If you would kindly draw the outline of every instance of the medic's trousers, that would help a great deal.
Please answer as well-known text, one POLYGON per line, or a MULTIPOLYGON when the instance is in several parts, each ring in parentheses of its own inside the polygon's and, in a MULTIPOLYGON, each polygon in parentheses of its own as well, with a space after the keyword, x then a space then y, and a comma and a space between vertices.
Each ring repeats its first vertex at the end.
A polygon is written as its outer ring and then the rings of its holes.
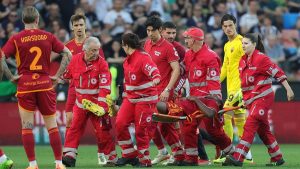
POLYGON ((158 122, 157 127, 154 134, 153 140, 156 145, 157 145, 159 150, 163 148, 165 148, 164 147, 161 136, 162 137, 166 140, 172 151, 172 153, 175 159, 179 161, 184 159, 184 153, 182 145, 179 138, 178 132, 175 128, 176 123, 162 123, 158 122))
MULTIPOLYGON (((182 132, 184 139, 184 143, 186 153, 185 158, 185 160, 193 163, 197 163, 198 161, 198 138, 197 131, 199 126, 201 122, 203 122, 205 126, 205 128, 208 133, 215 141, 216 145, 220 147, 226 154, 233 152, 234 148, 229 137, 226 135, 223 129, 222 124, 216 117, 212 118, 204 117, 203 118, 197 119, 193 119, 192 122, 184 121, 183 125, 182 132)), ((195 103, 191 101, 187 100, 182 100, 179 104, 183 109, 185 114, 190 114, 198 110, 199 110, 195 103), (184 111, 187 110, 189 111, 184 111)))
POLYGON ((271 132, 270 130, 270 126, 268 121, 269 111, 274 99, 274 94, 272 93, 262 98, 260 98, 256 100, 246 107, 249 111, 249 115, 244 126, 244 132, 242 137, 239 143, 236 148, 235 152, 233 156, 236 160, 243 161, 249 150, 255 136, 256 131, 265 145, 267 146, 269 155, 270 155, 271 159, 272 162, 276 162, 282 158, 282 154, 280 150, 279 146, 274 136, 271 132))
POLYGON ((110 132, 111 126, 112 128, 110 118, 107 114, 101 117, 99 117, 75 105, 73 108, 73 117, 71 127, 70 127, 65 139, 65 143, 63 151, 65 156, 66 155, 71 156, 71 157, 76 158, 78 148, 80 139, 82 136, 84 132, 88 120, 89 118, 92 123, 96 136, 98 144, 102 149, 102 151, 105 155, 108 162, 116 162, 117 158, 117 155, 115 149, 115 143, 113 138, 110 132))
POLYGON ((127 158, 131 158, 138 157, 140 162, 147 165, 151 165, 151 161, 149 151, 149 147, 150 141, 153 136, 156 127, 156 123, 152 123, 152 113, 157 112, 156 107, 156 103, 133 103, 129 102, 127 98, 125 98, 121 106, 116 118, 116 127, 117 137, 118 143, 122 150, 122 157, 127 158), (132 122, 134 123, 135 129, 135 135, 136 139, 137 151, 134 147, 128 128, 132 122))

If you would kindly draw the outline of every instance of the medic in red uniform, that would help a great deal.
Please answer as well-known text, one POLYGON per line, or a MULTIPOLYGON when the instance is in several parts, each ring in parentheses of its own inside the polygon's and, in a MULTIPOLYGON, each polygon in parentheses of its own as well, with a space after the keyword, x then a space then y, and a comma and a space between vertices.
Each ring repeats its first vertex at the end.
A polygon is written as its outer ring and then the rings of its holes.
POLYGON ((156 124, 152 122, 152 113, 157 112, 156 108, 156 104, 158 101, 158 94, 156 86, 160 81, 161 76, 157 67, 148 54, 140 49, 141 47, 138 36, 131 33, 122 35, 122 46, 127 55, 123 65, 124 69, 125 83, 125 89, 126 95, 121 106, 116 119, 116 128, 118 143, 122 150, 122 157, 117 162, 118 167, 128 164, 135 166, 137 165, 142 167, 151 166, 151 162, 149 148, 150 141, 153 135, 154 129, 156 128, 156 124), (133 143, 130 136, 128 128, 133 122, 135 126, 135 133, 137 150, 133 147, 133 143))
POLYGON ((63 162, 68 167, 74 167, 76 161, 77 151, 80 139, 84 131, 88 119, 90 119, 94 127, 97 138, 103 146, 103 151, 106 156, 109 165, 113 165, 117 161, 115 147, 112 135, 110 134, 111 124, 110 119, 106 113, 103 117, 99 117, 84 109, 82 103, 82 99, 86 99, 98 104, 100 106, 107 112, 108 108, 106 102, 106 95, 110 94, 111 75, 109 71, 107 62, 103 58, 99 56, 100 44, 99 40, 94 37, 90 37, 85 40, 83 47, 84 52, 74 55, 63 78, 72 79, 76 93, 76 98, 75 105, 73 109, 74 114, 71 126, 67 134, 65 142, 63 162))
POLYGON ((283 85, 287 92, 287 97, 289 101, 294 98, 294 94, 286 79, 287 78, 283 71, 275 64, 271 61, 269 57, 262 53, 264 51, 264 47, 259 36, 255 34, 246 34, 242 40, 242 44, 245 54, 242 58, 239 65, 239 69, 244 103, 249 112, 249 115, 244 126, 244 133, 233 155, 228 155, 223 165, 227 166, 229 165, 242 166, 243 161, 249 150, 254 138, 256 131, 259 136, 268 149, 268 152, 271 158, 267 166, 278 166, 284 164, 284 161, 278 144, 274 136, 271 132, 268 120, 268 112, 274 100, 274 93, 272 89, 272 79, 275 79, 283 85))
MULTIPOLYGON (((204 34, 202 30, 198 28, 191 28, 184 32, 185 41, 189 49, 186 53, 184 60, 185 69, 185 73, 190 83, 190 95, 200 98, 210 95, 213 95, 221 98, 221 90, 219 74, 220 74, 220 67, 221 65, 220 60, 216 53, 210 49, 203 41, 204 34)), ((230 140, 223 130, 221 120, 214 118, 203 117, 205 118, 192 120, 192 122, 185 121, 182 129, 182 133, 184 136, 185 148, 186 154, 185 159, 180 165, 197 165, 198 161, 198 148, 197 150, 198 142, 198 138, 196 133, 200 123, 202 120, 204 123, 207 131, 212 137, 216 143, 225 153, 229 153, 234 150, 230 140)), ((188 115, 198 110, 198 106, 195 105, 195 103, 189 100, 184 100, 177 103, 183 109, 184 113, 188 115)), ((209 100, 207 99, 202 101, 205 105, 216 113, 218 112, 219 106, 216 100, 209 100)))

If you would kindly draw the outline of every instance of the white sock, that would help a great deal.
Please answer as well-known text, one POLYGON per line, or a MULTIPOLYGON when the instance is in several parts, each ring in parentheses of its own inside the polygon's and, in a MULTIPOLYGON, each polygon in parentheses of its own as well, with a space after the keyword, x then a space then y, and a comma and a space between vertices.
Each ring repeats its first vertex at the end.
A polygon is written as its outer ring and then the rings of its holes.
POLYGON ((159 151, 159 154, 163 154, 164 155, 168 154, 167 149, 165 147, 163 148, 157 151, 159 151))
POLYGON ((103 158, 103 156, 106 160, 105 154, 103 153, 98 153, 98 158, 103 158))
POLYGON ((7 157, 4 153, 0 158, 0 163, 2 163, 7 160, 7 157))
POLYGON ((252 159, 253 158, 252 155, 251 151, 249 150, 245 158, 248 159, 252 159))
POLYGON ((62 164, 62 160, 55 160, 56 165, 61 165, 62 164))
POLYGON ((37 164, 36 160, 32 161, 30 161, 29 164, 30 167, 34 167, 38 165, 37 164))

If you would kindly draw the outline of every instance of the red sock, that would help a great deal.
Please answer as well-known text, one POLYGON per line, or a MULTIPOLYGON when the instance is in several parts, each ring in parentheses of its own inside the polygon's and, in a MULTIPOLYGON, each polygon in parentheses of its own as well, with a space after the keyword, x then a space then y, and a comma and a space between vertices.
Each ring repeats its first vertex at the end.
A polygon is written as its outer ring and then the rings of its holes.
POLYGON ((60 136, 60 134, 57 127, 53 128, 52 128, 48 130, 50 142, 50 144, 52 148, 55 158, 55 160, 62 160, 62 144, 60 136))
POLYGON ((0 149, 0 158, 3 154, 4 156, 4 153, 2 149, 0 149))
POLYGON ((29 161, 34 161, 35 159, 35 153, 34 148, 35 150, 35 145, 34 136, 32 132, 32 129, 22 129, 22 136, 23 146, 25 150, 27 157, 29 161))

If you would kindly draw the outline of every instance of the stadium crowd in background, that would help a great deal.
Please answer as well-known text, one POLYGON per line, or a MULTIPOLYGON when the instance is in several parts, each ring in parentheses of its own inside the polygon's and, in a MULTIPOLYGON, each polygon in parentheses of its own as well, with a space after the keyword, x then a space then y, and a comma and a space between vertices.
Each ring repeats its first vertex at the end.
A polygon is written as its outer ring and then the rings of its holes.
POLYGON ((1 77, 3 71, 7 80, 3 85, 12 92, 0 97, 4 101, 16 99, 11 96, 17 91, 17 98, 22 124, 22 140, 29 163, 28 169, 38 169, 34 149, 35 145, 33 129, 34 123, 34 113, 38 108, 43 116, 55 158, 56 169, 65 169, 63 163, 68 167, 75 167, 78 146, 88 118, 92 120, 98 141, 98 154, 104 154, 108 164, 122 166, 128 164, 141 167, 148 167, 155 164, 150 158, 149 146, 151 138, 160 150, 157 156, 164 155, 170 157, 163 145, 161 138, 162 135, 171 148, 174 161, 166 164, 182 166, 199 165, 198 150, 198 135, 199 125, 201 121, 217 146, 227 156, 224 165, 241 165, 249 150, 256 130, 268 148, 271 158, 270 165, 282 165, 284 161, 274 136, 271 134, 265 113, 273 101, 274 94, 271 88, 272 80, 270 76, 281 82, 286 89, 289 102, 295 97, 281 68, 285 70, 291 79, 298 80, 299 76, 300 44, 299 40, 300 32, 299 5, 298 1, 287 0, 282 4, 278 1, 261 1, 247 0, 243 1, 233 0, 221 1, 197 0, 139 0, 133 1, 111 0, 102 1, 94 0, 65 1, 29 0, 18 1, 10 0, 2 0, 0 6, 1 29, 5 33, 0 43, 3 47, 1 54, 1 77), (223 107, 235 107, 228 102, 242 91, 244 98, 237 101, 251 112, 245 126, 245 132, 239 131, 240 142, 235 150, 232 141, 232 134, 226 135, 223 129, 223 118, 217 114, 222 105, 217 102, 222 99, 220 76, 222 81, 227 75, 228 99, 223 107), (71 100, 74 105, 67 111, 75 113, 69 119, 64 150, 62 159, 62 145, 56 122, 55 110, 56 100, 66 101, 66 92, 63 84, 59 84, 57 98, 54 89, 63 79, 71 79, 75 89, 69 91, 76 93, 76 99, 71 100), (179 133, 173 124, 160 124, 152 121, 153 113, 157 113, 156 102, 172 102, 190 119, 181 124, 182 135, 185 144, 181 145, 179 133), (123 87, 124 80, 124 99, 116 118, 116 136, 123 155, 118 160, 112 136, 109 132, 112 127, 109 115, 114 104, 106 101, 110 91, 114 100, 118 99, 123 87), (174 26, 173 34, 178 33, 177 41, 187 46, 185 57, 181 60, 173 44, 174 39, 165 39, 163 21, 170 21, 174 26), (184 100, 174 99, 180 92, 174 93, 179 77, 184 75, 188 82, 190 97, 184 100), (240 72, 241 83, 231 89, 230 75, 237 77, 240 72), (128 128, 133 122, 135 127, 136 148, 133 144, 128 128), (71 46, 64 46, 61 42, 69 44, 73 41, 81 53, 75 54, 71 46), (264 65, 259 65, 259 58, 264 58, 264 65), (201 119, 197 119, 195 113, 202 113, 201 119), (266 54, 259 53, 265 51, 260 46, 266 46, 266 54), (242 44, 236 44, 235 40, 242 40, 242 44), (236 75, 229 71, 236 68, 236 75), (76 20, 72 16, 81 16, 76 20), (236 64, 229 60, 236 59, 236 64), (229 65, 235 68, 228 69, 229 65), (73 56, 71 61, 71 51, 73 56), (262 128, 258 129, 259 124, 262 128))
MULTIPOLYGON (((71 29, 70 17, 76 12, 84 13, 86 17, 87 35, 97 36, 101 41, 106 58, 110 66, 116 72, 111 76, 115 77, 116 89, 113 90, 114 98, 118 98, 118 85, 122 91, 123 70, 122 65, 125 55, 120 45, 120 38, 123 33, 130 32, 136 33, 143 40, 147 35, 144 23, 149 15, 160 15, 163 21, 172 21, 177 27, 178 37, 176 39, 184 45, 184 40, 182 34, 185 28, 196 26, 207 32, 205 39, 210 47, 217 52, 219 56, 223 58, 223 47, 227 39, 225 34, 223 33, 220 21, 222 16, 226 13, 230 13, 237 18, 237 22, 238 30, 242 35, 249 32, 258 32, 262 34, 263 40, 266 47, 266 51, 273 61, 279 64, 288 75, 289 80, 300 80, 299 62, 300 54, 300 21, 299 17, 300 5, 299 1, 291 0, 264 0, 260 1, 248 0, 142 0, 75 0, 71 1, 45 0, 2 0, 0 6, 0 46, 3 46, 10 36, 18 32, 24 28, 21 19, 21 9, 27 6, 35 6, 41 14, 39 27, 51 32, 60 40, 65 43, 69 41, 73 36, 71 29)), ((0 93, 0 101, 15 101, 14 95, 16 91, 16 86, 5 79, 0 84, 0 90, 7 89, 0 93)), ((59 86, 59 89, 58 100, 65 101, 67 88, 59 86)), ((16 66, 13 61, 9 61, 9 66, 12 71, 16 73, 16 66)), ((58 67, 59 62, 59 58, 52 63, 53 67, 58 67)))

